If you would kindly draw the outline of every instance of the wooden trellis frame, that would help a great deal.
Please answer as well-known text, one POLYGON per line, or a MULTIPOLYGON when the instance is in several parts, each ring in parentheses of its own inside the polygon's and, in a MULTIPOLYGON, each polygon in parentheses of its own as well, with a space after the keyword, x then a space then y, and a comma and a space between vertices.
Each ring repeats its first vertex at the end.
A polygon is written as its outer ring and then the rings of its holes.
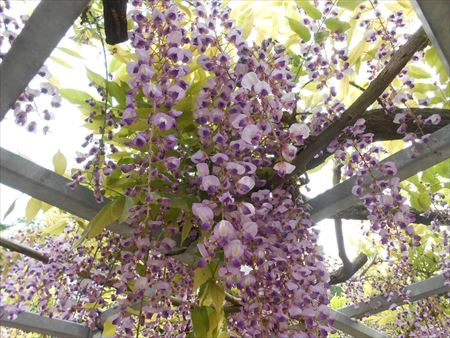
MULTIPOLYGON (((18 37, 0 67, 1 84, 0 89, 0 121, 4 118, 7 111, 34 76, 68 29, 91 0, 42 0, 18 37)), ((96 203, 89 189, 80 187, 73 192, 66 187, 69 180, 37 165, 6 150, 0 148, 0 182, 84 219, 92 219, 95 215, 109 200, 100 205, 96 203)), ((433 134, 433 141, 426 145, 418 145, 419 155, 412 160, 410 148, 405 149, 384 160, 397 163, 398 175, 403 180, 450 157, 450 126, 446 126, 433 134)), ((331 315, 334 319, 336 328, 346 333, 359 337, 388 337, 385 335, 351 318, 360 318, 385 310, 394 302, 399 305, 407 300, 396 298, 389 301, 382 297, 377 297, 366 304, 353 305, 336 311, 331 309, 331 315)), ((0 325, 56 336, 88 338, 97 334, 81 324, 60 320, 25 312, 20 314, 16 320, 0 319, 0 325)), ((448 15, 443 14, 450 10, 444 1, 442 6, 422 0, 413 0, 416 9, 421 17, 428 35, 432 40, 448 71, 449 45, 449 33, 446 24, 448 15), (443 10, 436 10, 437 6, 443 10), (443 15, 445 19, 438 19, 443 15)), ((335 215, 356 204, 359 200, 350 193, 355 180, 351 179, 337 185, 326 192, 309 201, 312 207, 312 216, 315 222, 335 215)), ((406 287, 411 293, 410 301, 415 301, 431 296, 450 292, 443 276, 438 276, 406 287)), ((2 243, 10 249, 43 261, 41 256, 33 250, 3 239, 2 243)), ((112 224, 109 229, 123 235, 129 235, 129 227, 125 224, 112 224)), ((188 251, 175 257, 181 261, 188 263, 193 263, 193 255, 188 251)), ((105 312, 104 321, 109 316, 105 312)))

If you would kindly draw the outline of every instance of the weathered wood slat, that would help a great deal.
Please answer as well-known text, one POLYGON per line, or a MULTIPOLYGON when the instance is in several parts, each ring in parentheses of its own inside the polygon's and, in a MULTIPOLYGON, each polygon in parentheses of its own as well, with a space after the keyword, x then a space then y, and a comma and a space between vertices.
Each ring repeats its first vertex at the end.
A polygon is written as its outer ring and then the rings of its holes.
MULTIPOLYGON (((353 305, 340 309, 339 312, 351 318, 361 318, 381 312, 388 309, 393 304, 401 305, 406 303, 406 299, 399 297, 394 297, 390 300, 382 296, 374 298, 367 303, 361 303, 353 305)), ((429 279, 409 285, 405 288, 410 294, 410 300, 414 302, 428 297, 448 293, 450 292, 450 285, 443 275, 439 275, 429 279)))
POLYGON ((42 0, 33 13, 25 25, 22 31, 15 40, 0 66, 0 121, 3 119, 6 113, 42 66, 48 57, 64 35, 91 0, 42 0))
MULTIPOLYGON (((422 144, 416 145, 417 154, 413 156, 412 146, 404 149, 386 158, 383 162, 395 162, 398 171, 396 176, 403 180, 440 162, 450 157, 450 125, 449 125, 432 134, 430 141, 426 144, 422 144)), ((356 177, 345 181, 337 185, 314 198, 308 201, 312 208, 312 218, 316 223, 326 218, 331 218, 335 215, 343 211, 360 203, 360 199, 351 193, 351 189, 355 185, 356 177)), ((375 173, 376 178, 381 178, 383 175, 375 173)), ((367 178, 366 183, 370 182, 367 178)))

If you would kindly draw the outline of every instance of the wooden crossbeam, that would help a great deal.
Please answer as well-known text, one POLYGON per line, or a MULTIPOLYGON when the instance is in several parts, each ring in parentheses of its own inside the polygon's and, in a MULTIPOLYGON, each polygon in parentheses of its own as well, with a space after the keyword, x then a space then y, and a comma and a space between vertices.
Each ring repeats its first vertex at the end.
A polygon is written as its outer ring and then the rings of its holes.
POLYGON ((424 29, 436 50, 437 50, 438 54, 448 73, 450 74, 449 60, 450 58, 450 31, 448 21, 449 16, 450 18, 450 6, 448 1, 410 0, 419 18, 422 22, 424 29))
POLYGON ((64 320, 56 319, 27 312, 20 313, 16 319, 12 320, 7 319, 5 311, 0 310, 0 326, 1 326, 19 329, 23 331, 40 333, 40 334, 58 337, 71 338, 91 338, 93 333, 89 328, 77 323, 64 320))
MULTIPOLYGON (((380 296, 374 298, 366 303, 361 303, 353 305, 340 309, 339 312, 351 318, 361 318, 372 315, 387 310, 393 303, 399 306, 405 304, 408 300, 397 296, 388 300, 386 297, 380 296)), ((429 279, 409 285, 405 289, 409 294, 409 300, 414 302, 428 297, 448 293, 450 292, 450 285, 442 274, 429 279)))
MULTIPOLYGON (((396 176, 400 178, 400 180, 404 180, 450 157, 450 125, 448 125, 432 134, 430 141, 426 144, 419 144, 414 147, 418 152, 413 154, 413 147, 409 147, 398 152, 386 158, 383 162, 395 162, 398 171, 396 176)), ((351 189, 355 184, 357 178, 353 177, 337 185, 314 198, 308 201, 312 208, 311 216, 315 223, 326 218, 331 218, 335 215, 353 206, 360 204, 360 199, 351 193, 351 189)), ((383 176, 379 173, 375 173, 376 177, 381 179, 383 176)), ((366 184, 370 184, 370 181, 367 177, 366 184)))
POLYGON ((387 338, 389 337, 385 334, 369 327, 361 322, 350 318, 350 317, 342 313, 341 311, 331 310, 331 318, 334 320, 333 327, 341 331, 354 337, 361 338, 387 338))
POLYGON ((1 95, 0 102, 0 122, 7 112, 42 66, 48 57, 64 35, 91 0, 42 0, 36 8, 23 29, 14 41, 9 51, 0 66, 0 91, 1 95))

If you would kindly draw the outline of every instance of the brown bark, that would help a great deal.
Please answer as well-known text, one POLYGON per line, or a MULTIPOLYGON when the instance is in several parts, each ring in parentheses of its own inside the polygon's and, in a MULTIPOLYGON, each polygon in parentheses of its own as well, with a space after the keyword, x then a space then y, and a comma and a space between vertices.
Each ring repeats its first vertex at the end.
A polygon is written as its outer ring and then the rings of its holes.
MULTIPOLYGON (((413 108, 407 109, 397 108, 391 115, 387 116, 384 109, 367 110, 361 117, 366 120, 366 131, 374 134, 374 140, 377 141, 396 140, 401 139, 405 136, 396 132, 400 125, 393 123, 394 114, 411 112, 416 117, 421 116, 424 120, 434 114, 438 114, 442 117, 440 123, 436 125, 431 125, 421 126, 423 133, 428 134, 435 132, 450 123, 450 109, 430 108, 413 108)), ((307 170, 313 169, 325 161, 331 155, 325 148, 320 155, 312 159, 311 162, 307 164, 306 169, 307 170)), ((414 120, 411 118, 407 124, 407 132, 421 132, 414 120)))

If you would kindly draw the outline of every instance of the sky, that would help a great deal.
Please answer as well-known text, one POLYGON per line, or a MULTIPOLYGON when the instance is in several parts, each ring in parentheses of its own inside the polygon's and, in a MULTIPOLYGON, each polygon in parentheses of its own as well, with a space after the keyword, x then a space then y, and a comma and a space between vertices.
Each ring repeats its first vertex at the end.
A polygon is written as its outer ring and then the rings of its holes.
MULTIPOLYGON (((75 157, 76 151, 80 150, 85 136, 88 132, 82 127, 84 123, 77 108, 68 102, 63 100, 63 106, 55 111, 55 119, 50 122, 50 134, 44 135, 40 131, 44 124, 42 120, 37 120, 40 125, 39 132, 31 133, 14 123, 14 117, 11 110, 0 124, 0 143, 1 147, 26 158, 48 169, 53 170, 52 158, 56 152, 61 151, 65 156, 68 162, 68 168, 76 167, 75 157)), ((58 46, 75 50, 87 58, 82 60, 69 56, 61 51, 56 50, 52 55, 64 60, 72 68, 68 68, 50 60, 46 62, 52 74, 56 74, 58 80, 63 88, 74 88, 89 91, 85 67, 95 70, 103 69, 101 49, 87 46, 79 47, 67 37, 73 35, 70 29, 58 46)), ((6 224, 13 224, 19 218, 24 216, 26 205, 31 197, 4 185, 0 185, 0 222, 6 224), (4 217, 10 207, 15 201, 15 208, 8 216, 4 217)), ((306 195, 311 198, 332 187, 332 163, 328 163, 323 169, 310 175, 309 191, 303 190, 306 195)), ((324 220, 316 226, 320 231, 319 244, 323 246, 325 253, 333 257, 338 257, 335 237, 334 224, 332 220, 324 220)), ((360 221, 344 221, 343 231, 347 249, 350 260, 358 254, 355 247, 362 234, 360 221)), ((30 10, 36 5, 37 1, 28 2, 14 1, 14 5, 19 13, 30 10)), ((45 101, 37 101, 38 108, 42 110, 46 108, 45 101)), ((37 217, 43 219, 42 214, 37 217)))

